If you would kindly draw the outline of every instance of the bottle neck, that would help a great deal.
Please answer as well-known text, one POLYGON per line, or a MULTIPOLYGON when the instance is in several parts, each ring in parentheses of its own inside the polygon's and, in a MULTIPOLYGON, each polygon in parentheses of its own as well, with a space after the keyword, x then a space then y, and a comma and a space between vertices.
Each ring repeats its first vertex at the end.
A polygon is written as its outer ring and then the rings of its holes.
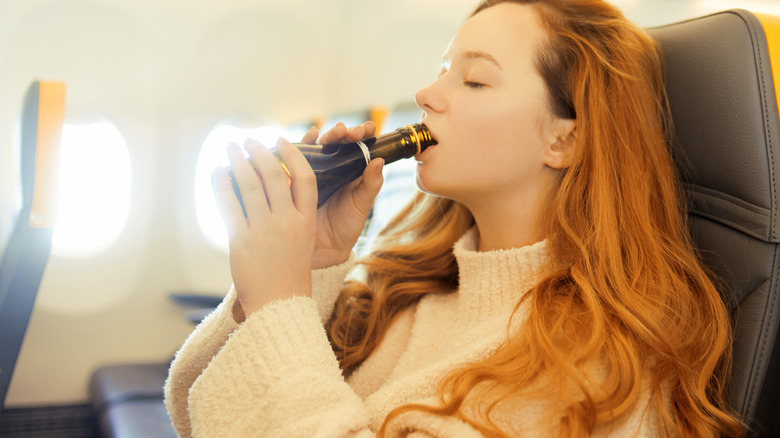
POLYGON ((405 126, 394 131, 363 142, 357 142, 366 146, 369 152, 368 160, 375 158, 383 158, 388 163, 404 158, 409 158, 418 155, 429 146, 435 143, 427 129, 423 124, 415 124, 405 126))

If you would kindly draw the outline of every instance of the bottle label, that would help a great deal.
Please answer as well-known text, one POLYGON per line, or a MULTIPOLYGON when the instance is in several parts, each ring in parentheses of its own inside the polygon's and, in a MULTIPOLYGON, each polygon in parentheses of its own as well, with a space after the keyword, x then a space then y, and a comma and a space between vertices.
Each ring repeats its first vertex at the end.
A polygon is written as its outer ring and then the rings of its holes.
POLYGON ((371 160, 371 158, 369 149, 366 144, 362 141, 357 141, 356 143, 360 148, 363 154, 367 165, 371 160))

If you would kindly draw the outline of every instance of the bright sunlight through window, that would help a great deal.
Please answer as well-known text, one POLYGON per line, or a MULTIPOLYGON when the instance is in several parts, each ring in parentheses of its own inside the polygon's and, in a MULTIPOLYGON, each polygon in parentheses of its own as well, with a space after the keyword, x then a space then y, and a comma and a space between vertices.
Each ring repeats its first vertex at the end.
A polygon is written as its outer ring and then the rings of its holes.
POLYGON ((242 146, 246 138, 254 138, 269 147, 273 147, 280 136, 294 142, 299 141, 304 132, 295 132, 278 127, 272 126, 248 129, 222 124, 213 128, 203 143, 197 163, 195 179, 195 205, 198 222, 201 229, 208 242, 218 249, 227 252, 228 246, 226 229, 219 213, 211 184, 211 174, 215 167, 228 165, 226 150, 227 145, 231 142, 235 142, 242 146))
POLYGON ((114 125, 106 121, 80 125, 65 124, 62 130, 58 217, 53 236, 52 253, 67 257, 85 257, 97 254, 109 248, 119 236, 125 225, 128 216, 131 190, 131 173, 128 149, 124 138, 114 125))

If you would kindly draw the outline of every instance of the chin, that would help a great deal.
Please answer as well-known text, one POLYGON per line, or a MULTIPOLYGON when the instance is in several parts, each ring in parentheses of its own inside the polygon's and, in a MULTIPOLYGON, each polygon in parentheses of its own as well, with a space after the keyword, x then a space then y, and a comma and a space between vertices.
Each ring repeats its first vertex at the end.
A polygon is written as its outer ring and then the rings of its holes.
POLYGON ((423 171, 422 175, 418 166, 418 170, 416 174, 416 182, 418 189, 425 193, 430 195, 452 199, 451 196, 448 195, 446 187, 441 184, 437 184, 437 181, 425 176, 423 171))
POLYGON ((431 191, 428 189, 420 178, 419 166, 418 164, 418 169, 415 175, 416 185, 419 190, 425 193, 431 194, 431 191))

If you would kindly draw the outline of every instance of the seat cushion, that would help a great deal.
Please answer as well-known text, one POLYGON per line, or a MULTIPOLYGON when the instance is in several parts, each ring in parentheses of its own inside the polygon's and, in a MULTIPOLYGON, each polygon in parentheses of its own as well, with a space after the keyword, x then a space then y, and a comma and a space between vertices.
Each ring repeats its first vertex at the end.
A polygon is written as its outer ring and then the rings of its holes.
POLYGON ((169 363, 154 363, 152 364, 129 364, 105 366, 95 371, 90 380, 90 398, 96 414, 102 437, 122 438, 145 437, 177 437, 172 425, 163 401, 163 387, 169 368, 169 363))

